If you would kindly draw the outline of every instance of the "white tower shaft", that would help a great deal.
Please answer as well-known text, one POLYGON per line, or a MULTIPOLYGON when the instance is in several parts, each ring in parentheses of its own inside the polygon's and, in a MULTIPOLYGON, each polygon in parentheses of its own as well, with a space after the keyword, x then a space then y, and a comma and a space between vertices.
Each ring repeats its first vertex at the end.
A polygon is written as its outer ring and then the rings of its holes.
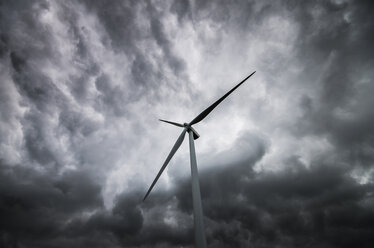
POLYGON ((195 238, 195 242, 196 248, 207 248, 204 226, 203 219, 203 215, 201 199, 199 182, 197 165, 195 152, 193 132, 189 130, 189 138, 190 154, 191 172, 192 194, 193 202, 194 224, 195 238))

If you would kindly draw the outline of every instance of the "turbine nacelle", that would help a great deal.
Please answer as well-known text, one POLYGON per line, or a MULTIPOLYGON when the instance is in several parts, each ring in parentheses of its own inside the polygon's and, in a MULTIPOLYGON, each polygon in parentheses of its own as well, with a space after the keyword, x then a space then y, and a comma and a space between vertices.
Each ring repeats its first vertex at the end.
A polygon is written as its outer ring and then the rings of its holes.
POLYGON ((192 131, 193 133, 194 140, 198 139, 200 136, 195 129, 191 126, 188 126, 187 124, 188 129, 187 130, 188 132, 192 131))
POLYGON ((190 124, 186 123, 182 124, 174 122, 161 119, 159 119, 160 121, 173 125, 180 127, 182 127, 186 129, 188 133, 189 132, 192 131, 193 133, 194 140, 198 139, 201 136, 198 133, 190 124))

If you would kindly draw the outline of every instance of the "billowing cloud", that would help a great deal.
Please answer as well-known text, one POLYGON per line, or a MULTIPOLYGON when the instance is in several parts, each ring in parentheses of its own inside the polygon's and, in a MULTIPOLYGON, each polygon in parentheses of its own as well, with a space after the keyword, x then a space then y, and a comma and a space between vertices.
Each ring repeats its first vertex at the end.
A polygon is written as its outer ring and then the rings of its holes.
POLYGON ((202 122, 195 127, 201 135, 196 144, 208 247, 372 247, 374 234, 373 165, 374 160, 373 61, 374 24, 372 1, 317 1, 204 1, 67 1, 59 3, 47 0, 33 1, 0 1, 0 247, 194 247, 189 158, 187 141, 179 150, 145 202, 142 198, 180 132, 178 128, 158 122, 158 118, 187 122, 244 77, 256 69, 256 74, 229 97, 202 122))

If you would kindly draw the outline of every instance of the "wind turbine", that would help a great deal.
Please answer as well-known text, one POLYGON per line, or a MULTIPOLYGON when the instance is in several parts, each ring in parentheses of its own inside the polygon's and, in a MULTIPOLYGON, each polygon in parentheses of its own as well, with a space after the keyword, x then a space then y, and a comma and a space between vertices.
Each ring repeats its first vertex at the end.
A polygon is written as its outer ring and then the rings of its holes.
POLYGON ((249 75, 238 84, 210 106, 193 119, 191 122, 182 124, 170 121, 160 119, 160 121, 168 123, 183 128, 183 130, 170 152, 165 161, 151 185, 144 197, 143 201, 145 200, 153 188, 159 178, 171 159, 182 143, 184 139, 186 132, 190 133, 189 134, 190 160, 191 166, 192 195, 193 201, 194 225, 195 237, 195 243, 197 248, 206 248, 206 241, 204 228, 203 221, 203 214, 202 210, 200 190, 196 158, 194 143, 194 140, 200 137, 200 136, 192 126, 193 125, 201 121, 220 103, 236 89, 257 71, 255 71, 249 75))

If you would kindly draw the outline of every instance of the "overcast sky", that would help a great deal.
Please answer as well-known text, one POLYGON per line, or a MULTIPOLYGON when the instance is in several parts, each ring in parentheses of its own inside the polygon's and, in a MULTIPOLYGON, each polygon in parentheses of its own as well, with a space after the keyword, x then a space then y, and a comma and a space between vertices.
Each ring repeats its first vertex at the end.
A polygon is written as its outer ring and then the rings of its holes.
POLYGON ((373 247, 374 236, 374 1, 348 1, 344 0, 318 1, 200 1, 196 0, 184 1, 46 1, 11 0, 0 3, 0 247, 109 247, 194 247, 188 141, 182 145, 144 203, 142 199, 182 129, 158 121, 158 118, 187 123, 255 69, 257 73, 225 100, 202 122, 194 126, 201 136, 195 143, 200 179, 208 247, 373 247))

